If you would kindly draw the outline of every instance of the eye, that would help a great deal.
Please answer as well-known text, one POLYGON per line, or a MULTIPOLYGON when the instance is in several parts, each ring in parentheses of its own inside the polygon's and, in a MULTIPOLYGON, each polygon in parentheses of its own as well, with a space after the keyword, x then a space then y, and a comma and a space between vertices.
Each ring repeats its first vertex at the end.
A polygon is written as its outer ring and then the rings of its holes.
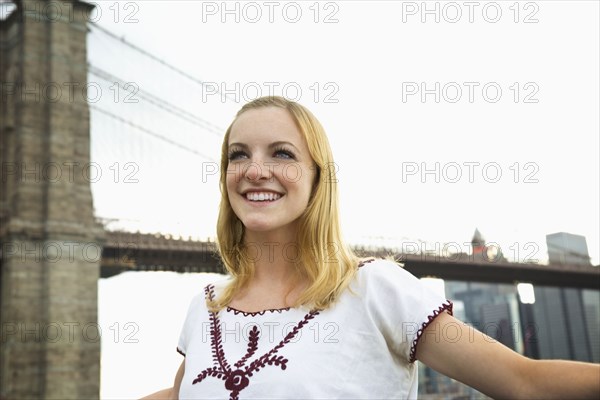
POLYGON ((246 154, 244 151, 237 149, 232 149, 228 154, 228 159, 231 161, 238 159, 242 157, 246 156, 246 154))
POLYGON ((285 148, 279 148, 275 149, 275 155, 281 156, 284 158, 290 159, 294 159, 295 157, 293 153, 285 148))

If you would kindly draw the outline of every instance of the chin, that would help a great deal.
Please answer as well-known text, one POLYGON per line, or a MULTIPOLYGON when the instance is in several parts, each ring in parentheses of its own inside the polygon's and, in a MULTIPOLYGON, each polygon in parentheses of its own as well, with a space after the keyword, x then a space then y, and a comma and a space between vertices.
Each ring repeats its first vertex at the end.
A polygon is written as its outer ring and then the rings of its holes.
POLYGON ((257 232, 266 232, 271 231, 277 228, 278 227, 263 220, 260 221, 243 221, 243 224, 246 231, 257 232))
POLYGON ((279 232, 286 235, 290 229, 294 231, 297 229, 297 225, 292 221, 280 222, 266 221, 263 217, 259 220, 247 220, 242 222, 247 232, 267 233, 274 232, 272 233, 279 232))
POLYGON ((253 225, 245 225, 245 230, 248 232, 268 232, 272 230, 272 227, 263 225, 257 225, 251 224, 253 225))

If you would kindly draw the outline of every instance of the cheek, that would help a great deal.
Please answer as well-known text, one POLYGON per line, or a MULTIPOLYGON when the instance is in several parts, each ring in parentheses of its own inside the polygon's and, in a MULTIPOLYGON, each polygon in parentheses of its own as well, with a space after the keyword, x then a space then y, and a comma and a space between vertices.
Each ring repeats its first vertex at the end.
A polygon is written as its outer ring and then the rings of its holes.
POLYGON ((230 190, 234 189, 238 183, 239 183, 241 178, 241 174, 239 172, 239 168, 238 168, 234 166, 230 166, 227 170, 226 175, 226 187, 230 190))
POLYGON ((296 184, 299 190, 301 190, 307 199, 310 199, 312 193, 315 186, 315 171, 307 167, 302 167, 302 174, 301 178, 296 184))
POLYGON ((280 169, 278 175, 284 180, 286 184, 292 187, 297 190, 303 188, 305 182, 308 178, 310 171, 307 170, 305 166, 295 163, 287 165, 280 169))

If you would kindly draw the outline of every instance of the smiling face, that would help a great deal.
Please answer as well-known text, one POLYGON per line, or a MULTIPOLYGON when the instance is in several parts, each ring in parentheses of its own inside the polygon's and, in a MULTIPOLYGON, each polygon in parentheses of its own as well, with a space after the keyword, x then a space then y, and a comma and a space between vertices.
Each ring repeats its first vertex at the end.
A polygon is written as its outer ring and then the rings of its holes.
POLYGON ((305 140, 289 112, 285 109, 278 107, 264 107, 245 111, 236 119, 231 128, 228 144, 228 164, 226 182, 228 196, 232 209, 243 224, 247 233, 258 232, 266 232, 282 234, 282 238, 293 236, 297 230, 297 221, 308 205, 315 176, 315 168, 305 140))

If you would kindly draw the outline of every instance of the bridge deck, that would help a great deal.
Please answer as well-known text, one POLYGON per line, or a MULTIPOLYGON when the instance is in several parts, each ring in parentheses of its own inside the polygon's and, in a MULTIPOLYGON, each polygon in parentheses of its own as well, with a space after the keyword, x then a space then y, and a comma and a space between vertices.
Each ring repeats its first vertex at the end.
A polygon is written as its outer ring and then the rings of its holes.
MULTIPOLYGON (((596 266, 568 265, 549 265, 526 263, 495 262, 464 255, 459 257, 449 258, 427 254, 394 254, 385 249, 375 249, 355 248, 358 254, 365 256, 383 257, 392 254, 410 272, 418 277, 435 277, 447 280, 474 281, 500 283, 508 283, 525 282, 545 286, 574 287, 600 290, 600 269, 596 266)), ((107 232, 107 241, 104 246, 101 267, 101 277, 106 278, 125 271, 164 271, 187 272, 211 272, 224 273, 215 242, 206 242, 183 240, 166 236, 123 232, 107 232)))

